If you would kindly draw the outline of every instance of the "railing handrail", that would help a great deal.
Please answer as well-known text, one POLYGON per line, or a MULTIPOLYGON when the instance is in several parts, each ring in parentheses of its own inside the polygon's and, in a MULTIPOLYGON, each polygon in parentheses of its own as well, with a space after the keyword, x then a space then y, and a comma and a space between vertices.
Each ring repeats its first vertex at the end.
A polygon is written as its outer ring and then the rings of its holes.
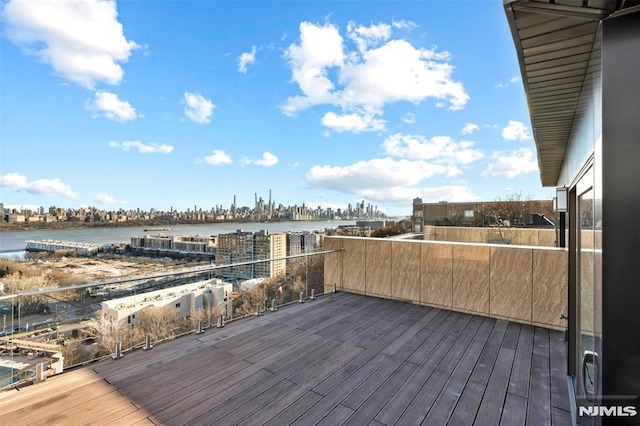
POLYGON ((147 275, 130 277, 112 280, 82 284, 63 287, 45 288, 33 291, 0 296, 0 301, 9 300, 21 297, 54 293, 62 291, 78 290, 98 286, 111 285, 171 276, 184 275, 192 273, 197 273, 239 266, 290 259, 314 256, 344 251, 344 249, 337 249, 320 251, 295 255, 248 261, 224 265, 208 265, 191 268, 187 268, 176 271, 167 272, 147 275))

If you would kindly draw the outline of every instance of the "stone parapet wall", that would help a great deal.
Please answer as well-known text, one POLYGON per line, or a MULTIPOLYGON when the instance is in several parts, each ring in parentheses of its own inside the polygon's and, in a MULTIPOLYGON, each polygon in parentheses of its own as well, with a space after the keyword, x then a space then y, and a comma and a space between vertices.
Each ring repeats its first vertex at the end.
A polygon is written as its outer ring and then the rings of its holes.
POLYGON ((333 291, 334 283, 337 290, 406 301, 414 303, 498 318, 560 330, 566 328, 566 321, 559 318, 561 313, 567 314, 567 253, 565 249, 524 246, 347 237, 325 237, 325 250, 344 249, 343 252, 325 254, 324 273, 325 291, 333 291))

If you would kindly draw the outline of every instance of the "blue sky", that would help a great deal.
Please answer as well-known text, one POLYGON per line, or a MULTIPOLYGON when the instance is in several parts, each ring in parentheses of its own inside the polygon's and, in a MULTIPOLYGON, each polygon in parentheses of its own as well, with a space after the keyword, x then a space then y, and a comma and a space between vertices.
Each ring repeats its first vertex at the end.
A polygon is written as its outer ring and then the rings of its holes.
POLYGON ((0 98, 0 201, 7 206, 95 206, 106 209, 173 209, 230 207, 235 193, 239 205, 253 206, 254 192, 266 199, 271 188, 275 203, 338 207, 364 200, 393 215, 410 214, 412 198, 421 197, 425 202, 491 200, 516 192, 530 198, 551 198, 551 189, 541 187, 526 102, 515 51, 500 1, 174 1, 12 0, 2 2, 0 98))

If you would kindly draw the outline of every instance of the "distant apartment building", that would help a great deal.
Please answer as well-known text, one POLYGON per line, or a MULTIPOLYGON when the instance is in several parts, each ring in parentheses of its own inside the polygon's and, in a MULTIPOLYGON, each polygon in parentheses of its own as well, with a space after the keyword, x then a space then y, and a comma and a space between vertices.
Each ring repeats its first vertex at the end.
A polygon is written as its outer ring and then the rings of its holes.
MULTIPOLYGON (((216 265, 230 265, 262 259, 282 258, 286 257, 286 235, 282 233, 272 234, 267 230, 263 230, 256 232, 248 232, 237 229, 236 233, 218 234, 218 245, 216 253, 216 265)), ((238 279, 267 278, 286 273, 286 259, 272 261, 232 266, 218 270, 218 277, 238 279)))
POLYGON ((131 247, 133 250, 146 251, 159 251, 188 253, 215 254, 216 248, 216 236, 178 236, 156 235, 146 235, 131 238, 131 247))
POLYGON ((286 233, 286 239, 287 255, 298 255, 313 252, 319 243, 319 235, 316 233, 306 231, 304 232, 290 232, 286 233))
POLYGON ((50 239, 43 240, 26 240, 26 251, 42 251, 49 252, 68 251, 72 251, 81 256, 89 256, 94 255, 103 250, 103 246, 98 244, 54 240, 50 239))
POLYGON ((222 314, 229 319, 232 314, 232 295, 233 287, 231 283, 225 283, 217 279, 213 279, 164 289, 106 301, 102 302, 102 311, 105 317, 112 321, 130 324, 135 324, 139 318, 140 312, 146 308, 171 306, 180 312, 181 317, 186 317, 194 311, 205 309, 211 309, 212 315, 214 310, 218 315, 222 314))

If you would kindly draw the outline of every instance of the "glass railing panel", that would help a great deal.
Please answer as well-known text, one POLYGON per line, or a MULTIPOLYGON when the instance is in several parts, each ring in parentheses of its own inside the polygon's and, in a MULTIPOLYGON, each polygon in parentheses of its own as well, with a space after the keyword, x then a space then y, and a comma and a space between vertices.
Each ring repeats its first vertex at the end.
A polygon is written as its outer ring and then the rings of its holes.
MULTIPOLYGON (((290 258, 257 262, 253 270, 270 274, 274 269, 280 268, 287 271, 246 285, 246 280, 234 280, 227 282, 220 277, 222 268, 210 262, 200 262, 142 276, 133 273, 123 274, 115 279, 96 280, 91 282, 55 281, 12 287, 19 294, 0 294, 1 324, 0 355, 9 367, 0 370, 0 387, 14 386, 97 360, 122 356, 131 350, 148 349, 162 342, 223 325, 229 322, 262 314, 320 296, 324 288, 324 255, 308 253, 290 258)), ((230 270, 238 267, 226 266, 230 270)))

